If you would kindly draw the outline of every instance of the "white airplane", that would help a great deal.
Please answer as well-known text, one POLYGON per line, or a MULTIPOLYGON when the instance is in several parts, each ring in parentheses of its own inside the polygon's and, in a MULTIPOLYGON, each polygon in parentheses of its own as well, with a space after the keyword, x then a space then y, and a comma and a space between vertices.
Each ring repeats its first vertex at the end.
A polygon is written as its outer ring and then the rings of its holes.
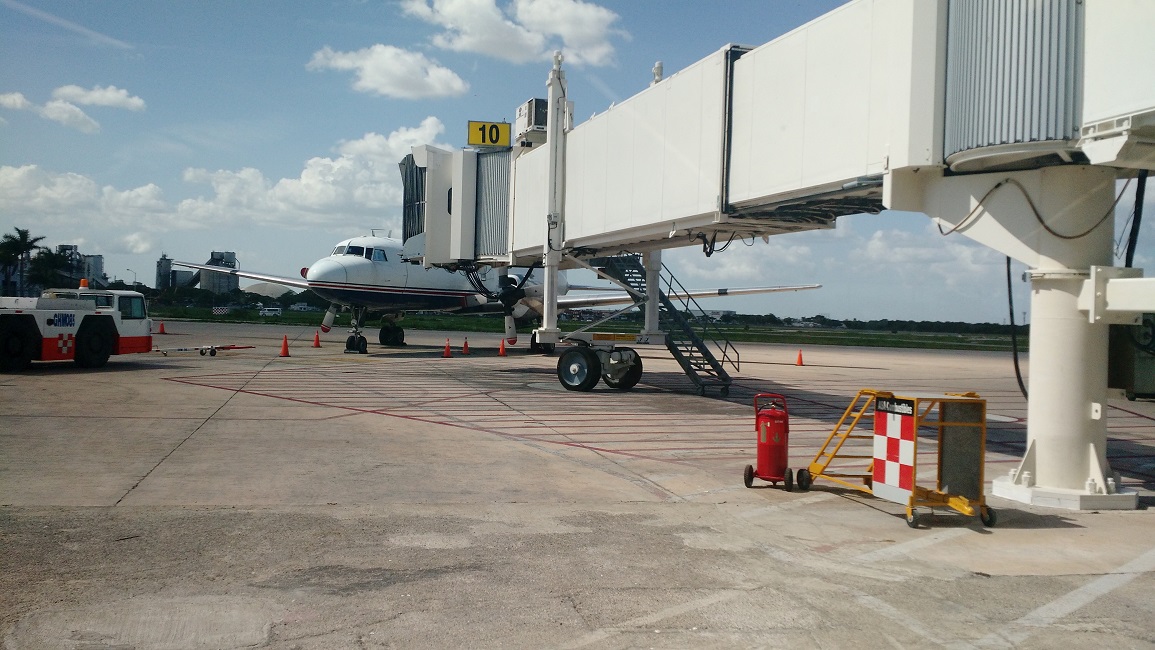
MULTIPOLYGON (((321 327, 324 332, 330 332, 335 316, 342 306, 349 306, 353 313, 351 333, 346 342, 346 350, 366 353, 368 343, 361 332, 367 312, 385 312, 378 341, 383 345, 404 345, 404 330, 395 321, 403 311, 430 310, 460 313, 505 312, 505 339, 510 346, 517 342, 516 321, 541 314, 544 285, 531 281, 532 269, 524 275, 502 274, 485 266, 475 273, 453 272, 439 268, 427 268, 401 260, 402 241, 396 239, 363 235, 337 243, 330 255, 301 270, 301 279, 215 266, 174 261, 175 265, 311 290, 317 295, 332 303, 325 315, 321 327)), ((624 291, 606 294, 566 295, 570 289, 594 289, 568 285, 564 273, 559 275, 559 310, 605 305, 633 303, 634 299, 624 291)), ((701 297, 728 296, 813 289, 822 285, 801 285, 688 291, 677 296, 701 297)), ((536 343, 531 340, 531 350, 537 351, 536 343)))

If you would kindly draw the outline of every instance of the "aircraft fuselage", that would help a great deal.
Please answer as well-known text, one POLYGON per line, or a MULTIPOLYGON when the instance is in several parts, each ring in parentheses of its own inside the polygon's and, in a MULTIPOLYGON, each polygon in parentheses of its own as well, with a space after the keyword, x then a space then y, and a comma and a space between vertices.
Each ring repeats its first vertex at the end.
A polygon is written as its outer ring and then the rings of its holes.
MULTIPOLYGON (((474 308, 487 301, 477 293, 463 275, 436 268, 428 269, 401 260, 401 242, 389 238, 364 236, 349 239, 338 243, 330 256, 317 261, 306 271, 305 278, 311 290, 324 299, 342 304, 363 306, 373 310, 458 310, 474 308)), ((486 283, 494 286, 495 280, 486 283)))

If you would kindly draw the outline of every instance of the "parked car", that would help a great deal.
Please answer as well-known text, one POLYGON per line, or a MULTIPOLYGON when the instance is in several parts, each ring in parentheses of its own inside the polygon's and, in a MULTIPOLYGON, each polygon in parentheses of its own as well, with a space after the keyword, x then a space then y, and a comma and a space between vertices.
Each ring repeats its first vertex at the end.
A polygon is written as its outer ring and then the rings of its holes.
POLYGON ((259 312, 259 316, 282 316, 282 308, 262 308, 259 312))

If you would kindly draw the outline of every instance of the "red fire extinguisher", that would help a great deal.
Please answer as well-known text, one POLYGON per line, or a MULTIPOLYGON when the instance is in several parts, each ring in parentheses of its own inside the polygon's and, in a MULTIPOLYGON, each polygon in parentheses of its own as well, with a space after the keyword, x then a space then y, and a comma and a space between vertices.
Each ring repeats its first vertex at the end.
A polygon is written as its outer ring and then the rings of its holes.
POLYGON ((787 467, 788 459, 789 418, 785 397, 779 394, 764 393, 754 396, 757 466, 757 471, 752 465, 747 465, 744 472, 744 483, 747 488, 752 487, 754 477, 775 484, 782 481, 785 491, 793 491, 793 472, 787 467))

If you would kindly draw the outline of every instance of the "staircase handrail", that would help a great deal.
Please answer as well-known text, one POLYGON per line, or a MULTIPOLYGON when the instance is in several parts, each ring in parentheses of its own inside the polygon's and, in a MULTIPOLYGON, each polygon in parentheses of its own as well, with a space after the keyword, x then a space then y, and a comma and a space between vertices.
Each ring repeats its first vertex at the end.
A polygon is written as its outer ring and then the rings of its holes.
POLYGON ((710 341, 720 354, 720 364, 729 363, 736 371, 740 373, 740 354, 720 329, 713 325, 709 319, 704 317, 705 313, 683 285, 676 279, 664 263, 660 280, 664 284, 665 288, 664 294, 670 299, 677 298, 690 314, 693 321, 701 327, 701 333, 693 332, 704 341, 710 341), (701 317, 695 314, 704 314, 701 317))

